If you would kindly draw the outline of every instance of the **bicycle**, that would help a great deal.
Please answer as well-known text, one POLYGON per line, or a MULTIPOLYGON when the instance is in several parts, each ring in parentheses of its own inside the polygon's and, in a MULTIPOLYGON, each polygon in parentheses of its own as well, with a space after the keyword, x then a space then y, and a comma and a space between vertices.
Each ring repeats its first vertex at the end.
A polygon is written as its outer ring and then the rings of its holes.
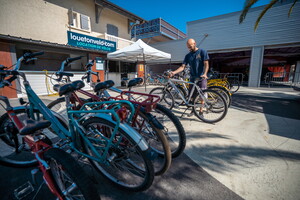
MULTIPOLYGON (((121 105, 126 104, 134 111, 133 105, 127 101, 119 101, 97 102, 98 106, 115 104, 113 108, 108 110, 71 110, 70 93, 85 86, 82 81, 76 81, 62 85, 59 89, 59 96, 65 96, 67 108, 68 124, 63 124, 63 117, 58 120, 55 116, 35 93, 28 82, 24 73, 18 71, 23 60, 28 61, 43 53, 39 52, 38 53, 26 54, 19 58, 17 62, 14 70, 4 70, 0 73, 10 77, 3 82, 0 87, 8 85, 19 76, 24 79, 23 83, 28 97, 28 105, 24 107, 10 108, 15 111, 28 113, 31 119, 36 120, 45 119, 51 122, 50 132, 59 136, 58 146, 63 147, 67 146, 72 151, 77 153, 81 156, 88 158, 98 170, 107 178, 118 186, 131 191, 139 191, 144 190, 150 187, 154 178, 154 172, 152 163, 149 159, 151 152, 147 143, 135 130, 125 123, 121 123, 120 119, 115 110, 121 108, 121 105)), ((21 163, 29 165, 33 162, 31 158, 21 161, 16 160, 8 157, 6 161, 13 163, 21 163)), ((10 118, 1 117, 3 121, 1 121, 0 127, 11 121, 10 118)), ((78 57, 66 60, 62 65, 68 65, 68 63, 81 58, 78 57)), ((58 72, 59 80, 64 75, 69 73, 63 72, 58 72)), ((9 135, 8 131, 10 127, 4 127, 4 134, 9 135)), ((22 150, 16 143, 15 149, 22 150)), ((131 113, 129 120, 133 117, 131 113)))
POLYGON ((187 107, 181 117, 182 117, 189 108, 191 108, 194 115, 201 120, 207 123, 215 123, 222 120, 226 116, 228 108, 226 102, 222 96, 217 92, 213 90, 205 89, 207 90, 201 90, 197 83, 197 82, 201 80, 196 80, 195 83, 181 80, 177 79, 170 79, 169 72, 165 72, 165 76, 168 81, 166 87, 161 87, 155 88, 150 91, 150 94, 152 94, 160 96, 162 102, 163 102, 171 109, 174 107, 175 101, 173 96, 169 88, 174 89, 181 99, 182 103, 178 106, 185 106, 187 107), (193 85, 191 91, 188 97, 184 97, 178 88, 175 83, 181 83, 193 85), (192 100, 195 91, 197 96, 192 100))
MULTIPOLYGON (((211 84, 213 85, 208 85, 207 89, 214 90, 218 92, 223 97, 227 104, 228 109, 229 108, 231 104, 232 100, 231 96, 232 94, 226 89, 225 88, 218 85, 215 85, 211 84)), ((183 102, 178 92, 174 90, 171 86, 168 86, 168 88, 171 94, 173 95, 174 99, 174 106, 177 107, 183 103, 183 102)), ((180 93, 186 98, 187 98, 189 92, 187 83, 177 83, 176 85, 180 93)), ((181 77, 183 76, 177 76, 176 78, 183 81, 184 79, 181 77)), ((190 79, 188 79, 184 81, 188 81, 190 79)))
MULTIPOLYGON (((152 160, 154 167, 155 171, 155 175, 161 175, 167 171, 170 166, 171 162, 171 151, 167 140, 163 132, 163 128, 161 124, 149 113, 156 105, 159 100, 159 96, 150 95, 142 93, 126 92, 121 94, 117 97, 108 97, 98 96, 83 90, 77 90, 75 93, 75 91, 70 94, 70 102, 73 104, 72 109, 77 110, 83 106, 87 102, 101 102, 109 100, 127 100, 134 104, 135 108, 131 122, 129 124, 137 130, 146 140, 154 152, 159 154, 159 157, 152 160), (76 92, 84 95, 87 99, 83 99, 76 94, 76 92), (138 100, 131 99, 134 95, 139 96, 138 100)), ((86 65, 87 71, 82 80, 86 79, 89 84, 91 79, 91 74, 96 75, 98 84, 93 86, 96 93, 101 90, 113 85, 114 85, 113 81, 108 81, 100 83, 100 80, 97 72, 92 72, 91 68, 94 62, 92 61, 86 65)), ((48 108, 62 114, 66 115, 65 100, 64 98, 58 98, 48 104, 48 108)), ((65 80, 66 82, 70 82, 70 76, 67 76, 65 80)), ((139 84, 143 81, 139 78, 135 85, 139 84)), ((133 81, 129 81, 127 85, 131 86, 133 81)), ((59 70, 64 72, 64 66, 59 70)), ((56 86, 54 86, 54 90, 57 90, 56 86)), ((125 119, 121 117, 121 120, 127 120, 125 119)))
MULTIPOLYGON (((51 125, 50 121, 44 120, 39 122, 28 118, 24 124, 12 107, 8 99, 6 96, 0 96, 0 100, 4 102, 5 104, 6 115, 10 118, 12 123, 10 127, 11 131, 17 132, 21 135, 24 135, 22 145, 26 145, 28 152, 34 156, 34 159, 29 162, 19 160, 17 161, 11 159, 11 157, 4 157, 4 154, 11 154, 5 150, 5 152, 1 151, 0 164, 9 167, 25 168, 27 167, 38 166, 38 169, 42 172, 44 180, 41 184, 45 183, 53 194, 60 200, 67 199, 83 198, 92 200, 101 198, 100 197, 97 190, 88 176, 84 171, 77 163, 72 156, 71 156, 64 151, 58 148, 54 148, 51 140, 41 131, 51 125), (15 127, 12 126, 14 123, 15 127)), ((16 197, 25 197, 34 191, 32 190, 27 190, 23 188, 20 192, 15 192, 16 197)), ((0 83, 3 83, 3 70, 0 70, 0 83)), ((36 175, 37 170, 32 170, 32 174, 36 175)), ((35 177, 32 181, 36 184, 35 177)), ((39 190, 38 189, 34 197, 38 194, 39 190)), ((5 143, 1 143, 2 149, 5 143)), ((14 148, 9 146, 5 149, 14 148)), ((24 156, 24 154, 16 156, 24 156)), ((16 148, 16 151, 21 150, 16 148)))
POLYGON ((228 76, 228 74, 227 74, 222 78, 218 78, 219 76, 217 72, 212 70, 211 71, 211 76, 208 80, 208 87, 213 86, 218 86, 223 88, 227 90, 227 92, 228 90, 230 95, 238 91, 240 87, 240 83, 237 77, 233 76, 228 76))
MULTIPOLYGON (((186 144, 186 134, 181 122, 179 121, 178 117, 173 114, 172 111, 162 105, 157 103, 156 106, 151 109, 151 113, 157 120, 162 126, 163 124, 164 131, 163 131, 167 139, 171 150, 172 158, 176 158, 184 151, 186 144)), ((111 81, 107 81, 107 84, 102 85, 107 85, 106 88, 100 89, 96 94, 102 98, 107 99, 111 97, 110 93, 107 91, 109 90, 121 95, 127 92, 119 89, 115 87, 113 87, 113 83, 111 81)), ((88 84, 91 79, 91 75, 97 76, 97 82, 100 82, 99 77, 96 72, 91 71, 91 65, 87 65, 86 75, 84 75, 84 79, 87 79, 88 84)), ((139 78, 128 81, 131 83, 127 86, 130 93, 133 87, 137 85, 142 82, 139 78)), ((133 101, 137 102, 140 100, 133 95, 129 96, 133 101)))
MULTIPOLYGON (((155 108, 152 109, 150 113, 152 114, 161 125, 163 125, 164 131, 163 131, 168 141, 171 151, 172 158, 176 158, 177 157, 184 151, 186 144, 186 136, 185 131, 182 124, 177 117, 173 114, 171 110, 170 110, 164 106, 158 103, 157 103, 155 108)), ((130 94, 131 91, 133 86, 135 86, 138 82, 138 81, 134 79, 130 81, 129 90, 127 91, 123 91, 117 88, 112 86, 108 87, 105 89, 98 92, 98 95, 103 97, 108 98, 111 96, 107 91, 108 90, 115 92, 121 95, 126 93, 130 94)), ((139 100, 133 97, 135 96, 130 96, 134 102, 139 100)))

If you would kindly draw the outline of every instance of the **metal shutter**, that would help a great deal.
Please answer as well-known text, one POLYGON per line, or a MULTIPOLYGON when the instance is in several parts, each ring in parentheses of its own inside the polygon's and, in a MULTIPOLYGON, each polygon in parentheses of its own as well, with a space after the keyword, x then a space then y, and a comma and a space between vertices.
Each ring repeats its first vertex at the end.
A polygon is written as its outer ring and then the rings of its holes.
POLYGON ((88 30, 89 30, 89 17, 81 14, 80 16, 81 22, 81 29, 88 30))

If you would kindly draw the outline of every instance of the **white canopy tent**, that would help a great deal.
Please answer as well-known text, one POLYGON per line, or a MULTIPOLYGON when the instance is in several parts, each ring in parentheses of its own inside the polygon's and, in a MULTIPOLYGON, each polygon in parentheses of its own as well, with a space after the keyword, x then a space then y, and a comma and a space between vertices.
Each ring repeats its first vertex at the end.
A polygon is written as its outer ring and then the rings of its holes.
POLYGON ((110 53, 106 54, 108 59, 116 60, 129 61, 134 62, 138 61, 153 62, 160 60, 170 60, 171 58, 171 54, 158 50, 150 46, 145 43, 140 39, 131 45, 117 51, 110 53))
MULTIPOLYGON (((110 60, 119 60, 123 61, 134 62, 143 61, 145 66, 144 71, 144 80, 146 80, 146 63, 154 63, 158 61, 169 60, 171 59, 171 54, 158 50, 150 46, 145 43, 140 39, 131 45, 117 51, 110 53, 107 54, 107 58, 110 60)), ((146 88, 146 83, 145 85, 145 90, 146 88)))

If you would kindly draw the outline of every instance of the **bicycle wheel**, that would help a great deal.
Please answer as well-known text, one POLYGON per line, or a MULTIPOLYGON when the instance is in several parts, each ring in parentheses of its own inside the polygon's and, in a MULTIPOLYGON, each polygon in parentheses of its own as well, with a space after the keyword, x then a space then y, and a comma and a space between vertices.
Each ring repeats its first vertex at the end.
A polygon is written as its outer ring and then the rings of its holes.
POLYGON ((96 188, 89 177, 84 171, 82 167, 76 162, 72 156, 60 149, 56 148, 50 148, 44 155, 45 161, 49 164, 50 168, 50 175, 56 187, 62 196, 66 199, 80 199, 91 200, 100 199, 100 196, 96 188))
MULTIPOLYGON (((59 98, 51 102, 47 105, 48 108, 61 115, 64 119, 68 120, 66 105, 65 98, 59 98)), ((82 107, 81 106, 77 101, 73 101, 72 104, 74 109, 78 110, 82 107)), ((89 99, 85 100, 87 99, 79 98, 84 102, 91 102, 91 100, 89 99)))
MULTIPOLYGON (((118 186, 124 189, 132 191, 140 191, 148 189, 152 184, 154 177, 154 170, 151 161, 147 156, 147 151, 143 151, 139 146, 129 135, 126 131, 119 129, 117 133, 113 139, 113 143, 107 153, 106 161, 102 162, 98 162, 92 159, 89 159, 92 164, 96 169, 99 172, 118 186)), ((83 126, 86 130, 86 137, 93 145, 100 155, 104 153, 107 142, 107 138, 110 138, 115 126, 113 123, 104 119, 96 118, 90 118, 83 123, 83 126)), ((88 155, 94 156, 94 152, 89 147, 86 143, 83 142, 84 150, 88 155)))
MULTIPOLYGON (((30 148, 23 140, 24 136, 18 135, 18 130, 10 119, 7 112, 0 117, 0 140, 1 138, 0 145, 0 164, 7 166, 14 167, 29 167, 36 166, 37 162, 34 156, 31 152, 30 148)), ((29 119, 28 115, 27 110, 23 109, 15 110, 16 115, 20 121, 25 122, 29 119)), ((56 137, 51 130, 51 128, 42 129, 42 133, 52 140, 54 140, 56 137)), ((40 115, 38 111, 35 111, 35 117, 40 115)))
POLYGON ((228 79, 228 81, 230 85, 230 92, 233 93, 237 92, 238 91, 240 87, 240 84, 239 79, 238 81, 235 77, 234 79, 228 79))
POLYGON ((225 101, 226 101, 228 109, 230 107, 232 100, 231 95, 224 87, 218 86, 211 86, 207 88, 213 90, 214 90, 218 92, 220 94, 221 94, 225 101))
POLYGON ((174 115, 171 110, 159 104, 157 104, 155 109, 151 112, 156 118, 164 127, 164 133, 166 136, 168 140, 171 151, 172 157, 174 158, 178 156, 184 151, 186 144, 186 136, 185 131, 182 125, 177 116, 174 115))
POLYGON ((150 115, 152 114, 143 113, 145 112, 140 111, 134 123, 133 122, 133 127, 141 134, 148 143, 153 151, 157 154, 160 155, 155 158, 151 160, 153 164, 155 175, 161 175, 166 172, 169 168, 171 164, 171 159, 172 159, 170 147, 167 139, 163 132, 163 129, 160 129, 156 127, 152 121, 154 117, 150 115))
POLYGON ((157 87, 157 88, 152 89, 149 94, 156 95, 160 97, 160 102, 158 102, 169 109, 172 109, 173 108, 175 103, 173 95, 165 88, 161 87, 157 87))
POLYGON ((195 98, 194 102, 193 111, 196 116, 201 120, 207 123, 214 123, 220 121, 226 116, 228 107, 227 106, 226 102, 222 96, 217 92, 216 91, 207 89, 208 90, 203 90, 203 95, 199 95, 195 98), (205 103, 203 105, 202 101, 203 102, 205 103))

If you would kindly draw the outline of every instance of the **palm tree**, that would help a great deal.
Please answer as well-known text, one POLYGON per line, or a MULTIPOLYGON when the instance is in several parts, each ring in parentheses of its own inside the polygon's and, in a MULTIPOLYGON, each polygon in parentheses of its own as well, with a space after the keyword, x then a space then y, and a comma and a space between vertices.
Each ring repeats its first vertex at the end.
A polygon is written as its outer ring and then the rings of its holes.
MULTIPOLYGON (((249 10, 254 4, 258 2, 258 0, 246 0, 244 6, 244 7, 240 16, 239 20, 240 24, 244 21, 249 10)), ((271 0, 269 4, 266 5, 263 11, 262 11, 257 19, 255 25, 254 30, 255 32, 258 26, 260 21, 266 12, 278 2, 282 3, 286 0, 271 0)), ((295 5, 298 0, 294 0, 294 1, 290 8, 288 14, 288 16, 289 18, 295 5)))

